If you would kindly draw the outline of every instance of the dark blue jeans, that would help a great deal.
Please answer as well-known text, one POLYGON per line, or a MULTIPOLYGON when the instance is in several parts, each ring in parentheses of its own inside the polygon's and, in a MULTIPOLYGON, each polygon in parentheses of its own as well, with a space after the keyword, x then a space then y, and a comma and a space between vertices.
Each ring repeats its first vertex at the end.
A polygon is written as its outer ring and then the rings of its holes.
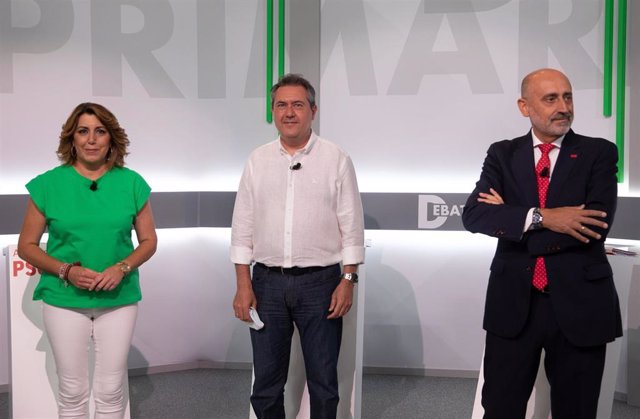
POLYGON ((342 318, 330 320, 327 319, 331 296, 340 281, 340 267, 336 264, 314 272, 297 275, 290 275, 272 271, 260 265, 254 266, 252 285, 257 301, 257 310, 265 326, 261 331, 251 330, 255 379, 251 401, 254 411, 259 419, 285 419, 284 402, 284 387, 287 379, 292 337, 295 323, 300 335, 310 398, 311 419, 335 419, 339 399, 337 373, 337 366, 342 330, 342 318))

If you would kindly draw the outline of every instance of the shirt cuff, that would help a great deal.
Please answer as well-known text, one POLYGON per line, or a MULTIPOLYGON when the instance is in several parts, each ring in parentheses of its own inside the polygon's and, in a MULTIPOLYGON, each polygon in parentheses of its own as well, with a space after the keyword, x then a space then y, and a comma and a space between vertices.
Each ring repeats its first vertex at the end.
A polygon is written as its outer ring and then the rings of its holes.
POLYGON ((253 253, 251 248, 244 247, 238 246, 230 246, 230 258, 233 263, 236 264, 250 265, 252 261, 253 257, 253 253))
POLYGON ((342 265, 356 265, 364 263, 365 250, 363 246, 353 246, 351 247, 347 247, 342 250, 342 265))
POLYGON ((535 208, 531 208, 528 212, 525 221, 523 233, 528 231, 530 230, 533 219, 533 212, 535 208))

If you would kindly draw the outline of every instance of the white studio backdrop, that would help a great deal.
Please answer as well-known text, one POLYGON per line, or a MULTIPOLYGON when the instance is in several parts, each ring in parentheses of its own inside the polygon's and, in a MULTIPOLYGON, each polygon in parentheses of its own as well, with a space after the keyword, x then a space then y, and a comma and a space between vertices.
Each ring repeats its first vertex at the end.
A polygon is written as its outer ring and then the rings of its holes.
POLYGON ((104 104, 113 111, 129 134, 131 146, 128 164, 143 174, 156 191, 201 190, 235 190, 245 160, 252 149, 276 136, 275 128, 265 123, 264 88, 264 11, 261 1, 140 0, 136 1, 57 0, 52 8, 49 1, 0 1, 0 27, 3 45, 0 60, 13 71, 0 72, 0 180, 0 193, 24 193, 24 184, 35 175, 57 164, 55 153, 61 126, 76 105, 84 101, 94 101, 104 104))
MULTIPOLYGON (((0 3, 1 56, 0 91, 0 193, 24 193, 23 185, 34 175, 56 165, 55 151, 60 127, 76 103, 91 99, 111 107, 129 133, 132 143, 128 164, 145 176, 156 191, 205 190, 235 190, 244 162, 252 148, 276 137, 275 128, 265 122, 264 4, 257 0, 228 1, 180 0, 59 0, 55 2, 14 0, 0 3)), ((599 0, 458 0, 454 1, 326 0, 320 3, 320 133, 350 152, 358 171, 362 192, 465 192, 471 190, 490 142, 523 134, 528 128, 528 121, 520 116, 515 105, 521 77, 535 68, 551 66, 565 70, 575 85, 576 131, 613 139, 615 120, 602 117, 603 2, 599 0)), ((297 37, 308 35, 311 43, 315 34, 288 34, 297 37)))
POLYGON ((576 120, 574 126, 577 132, 614 140, 615 120, 602 117, 603 2, 598 0, 576 1, 567 0, 477 1, 366 1, 324 0, 321 24, 322 43, 321 60, 322 80, 320 118, 322 134, 343 144, 354 157, 362 192, 470 192, 477 178, 487 149, 492 142, 523 135, 530 127, 528 120, 521 116, 516 105, 522 77, 537 68, 554 67, 564 70, 573 83, 576 120))

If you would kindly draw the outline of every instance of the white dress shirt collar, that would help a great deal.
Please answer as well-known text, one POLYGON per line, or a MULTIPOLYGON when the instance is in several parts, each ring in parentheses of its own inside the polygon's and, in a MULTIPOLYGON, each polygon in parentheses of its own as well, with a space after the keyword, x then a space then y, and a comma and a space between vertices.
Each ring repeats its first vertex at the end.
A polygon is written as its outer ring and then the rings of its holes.
MULTIPOLYGON (((303 148, 298 150, 293 154, 309 154, 317 141, 317 135, 312 131, 309 139, 303 148)), ((279 136, 277 140, 279 145, 279 149, 282 154, 289 154, 282 144, 282 140, 279 136)))
MULTIPOLYGON (((536 135, 533 129, 531 129, 531 135, 533 139, 533 145, 534 149, 536 149, 538 145, 543 144, 543 143, 536 135)), ((557 148, 561 148, 561 146, 566 134, 560 137, 554 141, 553 142, 552 144, 557 148)))

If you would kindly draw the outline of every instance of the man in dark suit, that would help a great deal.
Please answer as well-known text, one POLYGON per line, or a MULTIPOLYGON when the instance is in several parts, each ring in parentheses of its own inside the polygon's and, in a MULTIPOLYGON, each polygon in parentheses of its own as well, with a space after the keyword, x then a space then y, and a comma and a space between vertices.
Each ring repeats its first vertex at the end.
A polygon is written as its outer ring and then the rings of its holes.
POLYGON ((578 419, 595 418, 605 358, 606 344, 622 334, 620 311, 611 269, 605 253, 604 242, 615 213, 617 194, 617 150, 614 144, 604 139, 583 136, 572 132, 573 108, 571 84, 565 75, 554 69, 540 69, 524 77, 518 106, 523 116, 528 117, 532 125, 531 131, 522 137, 493 143, 487 153, 480 179, 465 206, 462 218, 467 230, 498 238, 497 248, 490 270, 483 327, 487 330, 482 398, 486 418, 525 418, 526 405, 536 378, 541 352, 545 351, 545 370, 550 384, 553 419, 578 419))

